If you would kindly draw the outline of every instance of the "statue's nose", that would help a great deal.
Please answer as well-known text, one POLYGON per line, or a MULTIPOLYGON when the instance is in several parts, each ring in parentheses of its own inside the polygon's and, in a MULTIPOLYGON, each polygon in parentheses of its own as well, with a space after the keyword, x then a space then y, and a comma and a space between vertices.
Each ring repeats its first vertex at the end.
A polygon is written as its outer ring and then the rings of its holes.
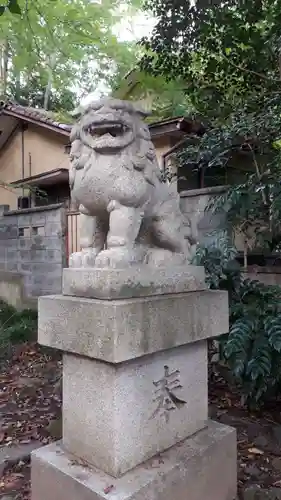
POLYGON ((120 112, 116 110, 112 110, 112 108, 108 108, 105 106, 98 111, 96 115, 101 117, 100 118, 104 121, 118 121, 120 118, 121 120, 121 114, 120 112))

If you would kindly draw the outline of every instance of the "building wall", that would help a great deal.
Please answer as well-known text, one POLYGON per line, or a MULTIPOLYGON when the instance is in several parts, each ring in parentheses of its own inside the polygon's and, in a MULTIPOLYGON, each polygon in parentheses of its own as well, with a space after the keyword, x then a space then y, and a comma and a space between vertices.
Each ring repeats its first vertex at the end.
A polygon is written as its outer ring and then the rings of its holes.
MULTIPOLYGON (((20 132, 17 132, 9 141, 4 148, 0 151, 0 179, 1 183, 6 184, 22 177, 21 170, 21 137, 20 132)), ((18 190, 10 188, 0 187, 0 201, 1 205, 8 205, 14 208, 18 207, 17 206, 17 198, 20 194, 21 190, 18 190)))
MULTIPOLYGON (((24 147, 22 147, 22 133, 20 129, 14 134, 0 152, 0 181, 7 184, 9 183, 23 178, 35 175, 58 168, 68 168, 69 164, 68 156, 65 152, 64 148, 68 141, 68 137, 62 135, 31 124, 30 124, 23 134, 24 147)), ((0 203, 9 205, 11 209, 17 209, 17 198, 23 194, 23 189, 8 188, 0 187, 0 203)))
POLYGON ((162 155, 166 153, 171 147, 171 140, 169 136, 166 136, 157 138, 153 139, 153 143, 155 147, 156 151, 156 155, 159 163, 160 168, 161 167, 162 159, 162 155))
POLYGON ((27 177, 35 175, 59 168, 69 168, 69 160, 68 156, 65 152, 65 146, 69 141, 68 137, 62 135, 40 127, 32 125, 30 125, 25 133, 24 144, 24 154, 25 158, 24 167, 24 176, 27 177))

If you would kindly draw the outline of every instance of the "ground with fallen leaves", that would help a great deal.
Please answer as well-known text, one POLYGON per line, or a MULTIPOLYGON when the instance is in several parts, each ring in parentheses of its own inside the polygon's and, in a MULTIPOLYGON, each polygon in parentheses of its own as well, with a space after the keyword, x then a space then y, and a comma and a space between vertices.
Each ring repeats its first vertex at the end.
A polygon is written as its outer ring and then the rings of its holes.
MULTIPOLYGON (((51 428, 50 424, 61 415, 61 362, 59 354, 54 354, 40 348, 35 344, 27 344, 14 348, 12 357, 8 363, 1 367, 0 380, 0 419, 1 423, 0 440, 0 446, 8 447, 17 444, 27 444, 33 441, 40 441, 44 445, 56 439, 50 432, 51 428)), ((17 500, 26 500, 30 498, 30 464, 22 462, 5 471, 0 481, 0 495, 10 495, 17 500)))
POLYGON ((242 500, 281 500, 281 401, 274 401, 262 410, 251 412, 241 406, 239 392, 228 385, 224 379, 216 373, 209 381, 209 412, 211 418, 225 424, 236 428, 237 432, 238 458, 238 498, 242 500))
MULTIPOLYGON (((57 432, 53 432, 53 423, 60 417, 61 405, 61 362, 59 354, 54 355, 41 349, 35 344, 28 344, 14 349, 12 359, 1 368, 0 381, 0 419, 1 423, 0 446, 9 447, 19 443, 26 444, 35 441, 40 441, 44 445, 58 438, 57 432)), ((277 401, 262 411, 251 413, 241 406, 238 392, 229 387, 221 376, 216 374, 211 377, 209 389, 210 397, 210 414, 211 418, 235 427, 238 433, 238 476, 239 498, 244 500, 259 498, 281 498, 281 402, 277 401), (253 487, 274 492, 273 496, 259 497, 247 495, 253 487)), ((5 495, 9 495, 16 500, 30 500, 30 465, 27 460, 12 466, 5 471, 0 481, 0 498, 5 495)))

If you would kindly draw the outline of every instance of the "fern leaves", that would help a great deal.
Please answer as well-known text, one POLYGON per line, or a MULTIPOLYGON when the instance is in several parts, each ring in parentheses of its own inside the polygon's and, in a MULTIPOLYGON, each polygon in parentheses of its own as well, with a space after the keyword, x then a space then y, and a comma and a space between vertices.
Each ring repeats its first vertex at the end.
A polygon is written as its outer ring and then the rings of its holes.
POLYGON ((276 351, 281 354, 281 314, 280 314, 274 318, 270 317, 266 318, 265 323, 265 327, 268 335, 269 341, 270 346, 276 351))
POLYGON ((201 247, 197 255, 200 265, 204 264, 210 287, 227 290, 229 294, 230 314, 230 331, 223 339, 219 339, 222 355, 241 387, 243 400, 249 404, 260 403, 270 393, 280 391, 281 385, 281 288, 277 286, 269 286, 254 280, 245 279, 239 270, 229 266, 233 254, 227 252, 225 245, 220 242, 219 246, 215 244, 209 247, 201 247))
POLYGON ((252 341, 254 328, 254 322, 250 320, 241 319, 238 320, 231 326, 227 341, 224 346, 224 356, 229 362, 232 367, 233 372, 235 376, 240 378, 243 374, 248 360, 248 352, 252 341))

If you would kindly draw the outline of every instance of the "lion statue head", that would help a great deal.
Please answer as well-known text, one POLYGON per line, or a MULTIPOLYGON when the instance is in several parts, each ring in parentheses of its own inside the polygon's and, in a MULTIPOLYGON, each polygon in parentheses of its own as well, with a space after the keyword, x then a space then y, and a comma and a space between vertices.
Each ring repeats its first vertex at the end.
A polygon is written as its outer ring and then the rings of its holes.
POLYGON ((109 98, 105 98, 90 103, 83 107, 81 106, 74 111, 73 115, 77 120, 71 131, 70 139, 72 144, 70 154, 72 166, 70 173, 70 186, 73 187, 76 170, 90 168, 100 160, 105 161, 107 156, 109 161, 123 161, 124 168, 142 171, 145 178, 150 184, 155 184, 156 179, 160 180, 162 176, 157 160, 154 146, 151 140, 149 128, 142 120, 149 114, 131 102, 109 98))

